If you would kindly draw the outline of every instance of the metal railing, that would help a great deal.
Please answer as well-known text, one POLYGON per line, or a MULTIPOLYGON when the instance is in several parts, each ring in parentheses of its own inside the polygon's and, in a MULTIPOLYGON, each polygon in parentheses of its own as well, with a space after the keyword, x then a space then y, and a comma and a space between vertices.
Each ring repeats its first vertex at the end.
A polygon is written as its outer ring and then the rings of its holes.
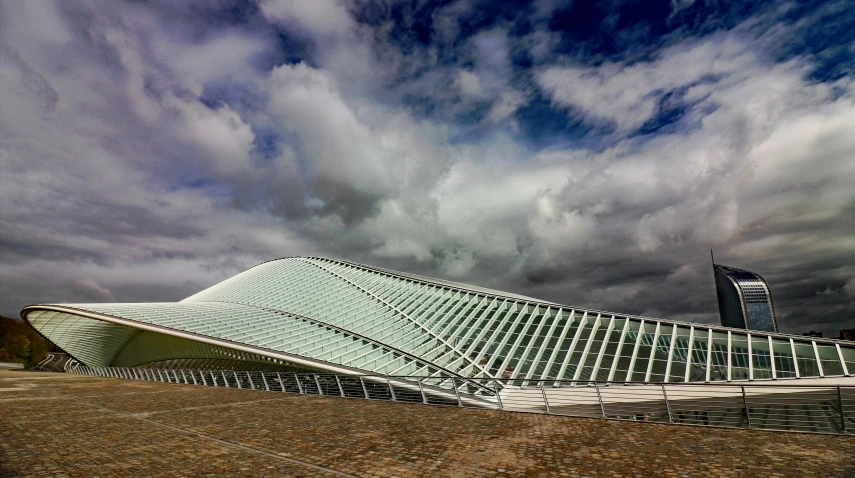
POLYGON ((846 385, 834 386, 759 384, 748 383, 697 384, 669 383, 644 384, 625 382, 593 382, 579 381, 488 379, 473 380, 456 377, 419 377, 368 375, 343 375, 249 371, 103 367, 77 366, 67 368, 72 373, 130 379, 278 392, 478 408, 579 417, 641 421, 645 422, 837 434, 852 434, 855 429, 855 386, 846 385))

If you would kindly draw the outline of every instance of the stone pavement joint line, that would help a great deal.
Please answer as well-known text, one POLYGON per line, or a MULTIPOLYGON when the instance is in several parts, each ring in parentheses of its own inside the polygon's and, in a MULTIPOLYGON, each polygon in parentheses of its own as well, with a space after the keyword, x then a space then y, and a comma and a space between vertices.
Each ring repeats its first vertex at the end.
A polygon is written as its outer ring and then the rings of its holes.
POLYGON ((456 477, 647 476, 701 477, 712 476, 855 477, 855 437, 666 425, 482 410, 187 385, 0 369, 0 404, 0 477, 215 476, 265 477, 269 476, 456 477))
MULTIPOLYGON (((105 410, 122 415, 126 416, 158 426, 173 430, 178 432, 195 436, 229 446, 235 447, 253 452, 258 453, 277 459, 297 464, 319 470, 332 473, 337 476, 352 478, 357 478, 356 476, 309 463, 296 459, 282 456, 244 445, 212 437, 196 432, 162 423, 139 416, 139 414, 132 414, 104 406, 92 403, 73 397, 60 394, 55 392, 50 392, 58 397, 68 399, 89 406, 105 410)), ((243 404, 252 402, 238 402, 243 404)))

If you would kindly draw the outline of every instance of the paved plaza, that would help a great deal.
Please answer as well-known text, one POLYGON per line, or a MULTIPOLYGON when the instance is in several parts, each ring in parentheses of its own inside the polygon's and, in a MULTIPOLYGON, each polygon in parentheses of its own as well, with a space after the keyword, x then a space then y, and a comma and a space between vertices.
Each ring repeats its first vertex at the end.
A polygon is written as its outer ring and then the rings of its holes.
POLYGON ((855 437, 650 424, 360 400, 125 380, 77 375, 0 369, 0 477, 36 476, 103 477, 114 476, 352 476, 409 477, 456 476, 464 477, 545 476, 855 476, 855 437))

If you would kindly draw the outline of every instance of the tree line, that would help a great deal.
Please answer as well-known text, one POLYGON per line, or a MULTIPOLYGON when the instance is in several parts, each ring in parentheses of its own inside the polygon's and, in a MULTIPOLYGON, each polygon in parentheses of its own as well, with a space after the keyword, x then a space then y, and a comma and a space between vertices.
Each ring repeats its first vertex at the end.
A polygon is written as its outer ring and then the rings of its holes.
POLYGON ((30 368, 46 358, 48 351, 59 351, 54 345, 44 339, 31 327, 23 321, 11 317, 0 316, 0 362, 10 362, 23 363, 30 368))

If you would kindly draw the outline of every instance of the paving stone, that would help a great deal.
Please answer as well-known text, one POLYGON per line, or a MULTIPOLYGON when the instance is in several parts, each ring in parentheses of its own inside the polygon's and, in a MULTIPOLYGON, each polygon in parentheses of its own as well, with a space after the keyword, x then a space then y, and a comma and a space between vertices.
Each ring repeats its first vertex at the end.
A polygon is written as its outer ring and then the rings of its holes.
POLYGON ((302 395, 35 372, 0 370, 0 477, 49 476, 327 476, 426 477, 662 476, 667 477, 731 476, 855 476, 855 437, 639 423, 302 395))

